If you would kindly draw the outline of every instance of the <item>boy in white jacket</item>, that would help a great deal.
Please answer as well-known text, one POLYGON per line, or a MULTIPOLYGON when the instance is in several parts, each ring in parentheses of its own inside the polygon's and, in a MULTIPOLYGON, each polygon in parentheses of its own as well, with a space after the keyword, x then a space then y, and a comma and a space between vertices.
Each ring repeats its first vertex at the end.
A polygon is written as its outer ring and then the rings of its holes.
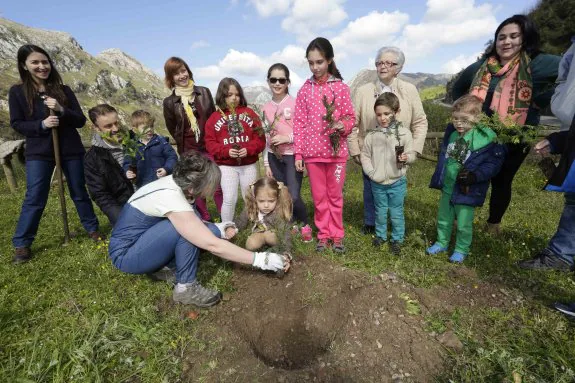
POLYGON ((384 93, 377 98, 374 105, 374 109, 378 125, 367 133, 361 153, 361 161, 364 172, 370 178, 375 205, 376 215, 376 237, 373 242, 374 246, 379 247, 387 240, 387 224, 388 210, 391 220, 391 249, 393 254, 399 255, 405 234, 405 223, 403 206, 407 190, 407 181, 405 176, 407 168, 406 164, 414 163, 417 154, 413 149, 413 141, 411 132, 396 120, 396 115, 400 110, 399 99, 392 93, 384 93))

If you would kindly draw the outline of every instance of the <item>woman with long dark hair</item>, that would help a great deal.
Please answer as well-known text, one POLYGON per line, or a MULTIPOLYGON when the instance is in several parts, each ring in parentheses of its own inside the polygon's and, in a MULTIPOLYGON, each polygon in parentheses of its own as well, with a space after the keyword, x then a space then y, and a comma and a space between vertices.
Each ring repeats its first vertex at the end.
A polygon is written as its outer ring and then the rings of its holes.
MULTIPOLYGON (((514 15, 501 23, 495 32, 494 43, 486 51, 480 60, 465 69, 453 86, 453 99, 459 99, 462 95, 469 93, 477 96, 483 100, 483 112, 490 116, 495 112, 503 119, 510 118, 519 125, 538 125, 540 118, 540 110, 548 106, 553 92, 553 85, 557 76, 560 57, 542 53, 540 49, 540 36, 535 25, 526 15, 514 15)), ((500 171, 491 181, 492 190, 489 206, 488 230, 493 233, 498 233, 501 220, 511 201, 511 185, 514 177, 529 151, 529 146, 524 143, 506 145, 506 158, 500 171)))
POLYGON ((13 86, 9 92, 10 123, 12 128, 26 137, 26 195, 13 239, 15 250, 13 263, 22 263, 30 260, 32 255, 30 248, 37 232, 40 220, 48 198, 51 178, 55 165, 54 148, 51 129, 58 129, 62 169, 66 177, 71 199, 75 205, 82 224, 92 239, 97 240, 102 237, 98 232, 99 223, 94 213, 93 207, 85 187, 83 160, 85 151, 77 129, 84 127, 86 119, 74 94, 68 86, 64 85, 60 76, 47 52, 36 45, 23 45, 17 52, 17 62, 21 83, 13 86))

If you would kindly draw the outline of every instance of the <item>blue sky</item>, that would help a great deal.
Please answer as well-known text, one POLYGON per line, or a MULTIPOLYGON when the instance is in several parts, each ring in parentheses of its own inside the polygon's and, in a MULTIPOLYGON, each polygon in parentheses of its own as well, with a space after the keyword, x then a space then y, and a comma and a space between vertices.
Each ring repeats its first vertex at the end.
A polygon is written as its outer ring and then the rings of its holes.
POLYGON ((184 58, 192 69, 197 83, 215 89, 220 78, 228 76, 236 77, 242 85, 264 85, 266 71, 270 64, 278 61, 286 63, 293 73, 292 84, 297 87, 310 74, 304 59, 306 45, 316 36, 326 36, 334 45, 336 62, 346 80, 350 80, 360 69, 373 67, 374 55, 378 48, 385 45, 398 45, 406 54, 405 72, 452 73, 472 62, 502 20, 516 13, 522 13, 533 7, 537 0, 504 0, 492 1, 470 0, 406 0, 402 1, 372 0, 232 0, 188 1, 104 0, 88 2, 73 0, 66 0, 53 3, 34 1, 6 1, 0 8, 1 16, 32 27, 66 32, 74 36, 87 52, 94 55, 108 48, 119 48, 158 73, 162 73, 163 64, 168 57, 175 55, 184 58))

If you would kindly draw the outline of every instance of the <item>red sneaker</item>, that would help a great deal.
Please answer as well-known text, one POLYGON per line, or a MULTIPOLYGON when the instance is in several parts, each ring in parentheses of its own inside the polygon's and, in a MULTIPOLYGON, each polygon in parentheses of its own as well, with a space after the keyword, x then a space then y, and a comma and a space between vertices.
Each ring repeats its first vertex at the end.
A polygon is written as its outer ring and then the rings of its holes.
POLYGON ((332 247, 334 252, 339 253, 344 253, 345 251, 345 247, 343 243, 343 238, 333 238, 333 245, 332 247))

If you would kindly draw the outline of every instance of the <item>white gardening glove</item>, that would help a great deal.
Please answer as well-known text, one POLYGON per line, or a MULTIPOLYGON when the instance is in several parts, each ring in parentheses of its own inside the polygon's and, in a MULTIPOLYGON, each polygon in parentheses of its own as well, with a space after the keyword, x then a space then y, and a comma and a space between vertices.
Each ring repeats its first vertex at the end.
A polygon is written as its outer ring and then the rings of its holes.
POLYGON ((263 270, 267 270, 276 271, 282 270, 286 267, 285 262, 285 258, 281 255, 276 253, 264 252, 254 252, 254 259, 252 265, 263 270))
POLYGON ((227 222, 215 223, 215 226, 219 229, 221 234, 219 238, 228 239, 226 236, 226 229, 230 228, 231 227, 235 228, 235 234, 237 234, 238 230, 234 222, 229 221, 227 222))

